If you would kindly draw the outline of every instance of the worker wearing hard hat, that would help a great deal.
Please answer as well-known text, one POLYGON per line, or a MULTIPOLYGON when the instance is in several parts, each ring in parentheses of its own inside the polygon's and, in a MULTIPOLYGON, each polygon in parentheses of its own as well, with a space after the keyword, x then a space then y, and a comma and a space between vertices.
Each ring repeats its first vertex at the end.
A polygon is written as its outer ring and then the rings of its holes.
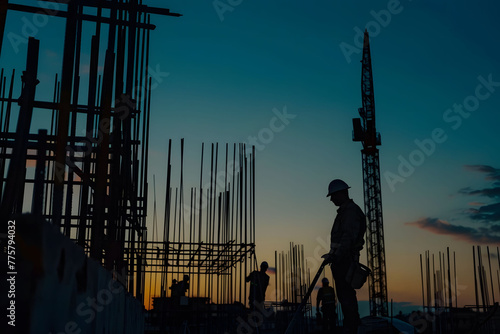
POLYGON ((364 242, 363 238, 366 228, 366 218, 360 207, 349 198, 348 190, 350 187, 342 180, 336 179, 330 182, 327 195, 334 204, 339 207, 331 232, 331 248, 329 253, 322 256, 330 261, 338 299, 340 303, 344 317, 343 325, 344 329, 344 333, 356 333, 360 322, 356 293, 354 289, 346 279, 346 276, 353 262, 358 262, 361 249, 363 248, 364 242))
POLYGON ((322 280, 322 287, 318 290, 316 308, 318 317, 320 316, 319 309, 320 301, 322 305, 321 310, 323 318, 322 324, 324 333, 336 333, 336 321, 337 317, 336 312, 335 297, 336 299, 335 292, 333 287, 329 286, 329 281, 325 276, 322 280))

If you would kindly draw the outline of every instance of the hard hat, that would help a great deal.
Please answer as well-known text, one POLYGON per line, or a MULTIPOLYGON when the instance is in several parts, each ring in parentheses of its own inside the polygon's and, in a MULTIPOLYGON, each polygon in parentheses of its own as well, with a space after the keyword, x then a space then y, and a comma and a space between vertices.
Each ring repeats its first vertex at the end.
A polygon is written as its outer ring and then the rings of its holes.
POLYGON ((324 277, 322 280, 323 285, 324 284, 328 284, 329 282, 328 278, 324 277))
POLYGON ((343 181, 339 179, 334 179, 336 180, 331 181, 328 188, 328 193, 326 197, 328 197, 332 195, 335 192, 342 190, 349 189, 350 187, 343 181))
POLYGON ((261 267, 265 267, 267 269, 269 266, 267 262, 265 261, 264 260, 261 264, 261 267))

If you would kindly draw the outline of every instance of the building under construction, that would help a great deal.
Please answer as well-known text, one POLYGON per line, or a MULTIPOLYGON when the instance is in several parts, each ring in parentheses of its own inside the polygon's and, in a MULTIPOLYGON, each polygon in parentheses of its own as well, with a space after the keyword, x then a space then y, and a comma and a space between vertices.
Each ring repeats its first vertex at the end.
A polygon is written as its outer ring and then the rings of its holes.
MULTIPOLYGON (((38 7, 1 0, 0 5, 0 36, 4 37, 4 30, 10 16, 16 13, 51 17, 51 21, 65 24, 62 71, 54 74, 50 82, 41 82, 38 71, 40 45, 45 41, 29 36, 25 68, 0 73, 0 173, 1 215, 3 223, 17 226, 16 237, 2 239, 2 250, 18 244, 18 264, 12 266, 9 274, 19 275, 17 285, 26 292, 17 297, 17 329, 21 332, 58 332, 71 329, 100 333, 105 331, 129 333, 189 330, 200 333, 234 332, 240 324, 237 320, 247 316, 248 285, 244 279, 258 267, 255 251, 255 148, 240 144, 201 144, 199 188, 184 187, 184 141, 168 145, 168 161, 166 169, 164 224, 157 223, 156 196, 153 203, 152 229, 147 229, 148 192, 152 186, 156 195, 156 184, 148 182, 149 127, 152 116, 151 97, 152 78, 149 72, 150 34, 155 33, 155 21, 161 19, 175 20, 182 15, 168 9, 146 6, 141 0, 117 1, 88 0, 40 1, 38 7), (53 87, 50 96, 40 95, 40 85, 53 87), (87 73, 82 71, 84 54, 91 55, 87 73), (180 283, 185 285, 180 295, 173 292, 180 283), (57 306, 48 307, 47 301, 58 298, 57 306), (42 128, 34 119, 47 119, 42 128), (176 156, 172 157, 175 147, 180 147, 176 156)), ((305 268, 296 249, 292 254, 280 257, 280 278, 287 282, 280 291, 287 299, 284 303, 275 303, 285 324, 287 312, 292 310, 306 283, 305 268)), ((277 326, 268 324, 260 327, 275 330, 277 326)))
POLYGON ((1 213, 3 218, 26 212, 59 228, 64 235, 81 246, 86 254, 109 270, 126 273, 126 289, 141 300, 143 293, 143 254, 147 238, 146 221, 148 179, 147 166, 151 79, 148 73, 149 35, 155 27, 151 22, 151 16, 181 16, 166 9, 148 7, 136 1, 67 1, 58 3, 58 10, 43 10, 39 7, 4 2, 1 21, 2 29, 11 12, 33 13, 52 16, 65 22, 63 61, 60 75, 54 73, 52 98, 40 97, 36 89, 51 83, 39 81, 37 72, 41 40, 29 37, 25 70, 1 74, 1 112, 0 119, 2 131, 0 148, 2 156, 0 186, 2 190, 1 213), (81 58, 84 53, 90 54, 89 74, 84 77, 81 73, 81 58), (47 128, 38 130, 32 120, 40 116, 51 121, 47 128), (87 14, 90 7, 95 11, 95 15, 87 14), (90 45, 90 50, 85 49, 83 45, 90 45))
MULTIPOLYGON (((8 232, 1 235, 2 266, 9 268, 2 280, 8 284, 6 291, 16 291, 16 297, 0 302, 18 333, 60 332, 105 333, 284 333, 311 284, 310 264, 305 261, 303 246, 291 243, 289 250, 276 252, 274 259, 267 259, 271 265, 274 290, 268 290, 265 308, 250 311, 248 274, 258 269, 262 259, 256 258, 256 148, 241 144, 201 143, 189 146, 183 141, 168 141, 165 185, 156 184, 155 177, 148 174, 149 129, 155 113, 151 108, 151 93, 154 83, 150 71, 149 57, 155 46, 149 42, 159 20, 178 20, 182 15, 165 8, 151 7, 138 0, 40 0, 37 6, 0 0, 0 47, 5 44, 5 28, 12 14, 47 16, 64 27, 62 67, 48 82, 38 72, 40 46, 47 42, 30 35, 26 40, 25 66, 7 73, 3 68, 0 73, 0 217, 8 232), (185 155, 194 150, 199 153, 199 175, 185 175, 185 155), (157 205, 156 192, 164 194, 165 202, 157 205), (198 179, 197 186, 187 186, 185 180, 198 179), (82 61, 85 55, 91 55, 88 65, 82 61)), ((354 120, 354 139, 363 142, 363 171, 368 230, 368 258, 373 274, 369 281, 370 310, 373 316, 388 316, 385 254, 383 234, 378 151, 381 136, 376 132, 370 50, 367 33, 363 50, 361 119, 354 120)), ((447 307, 437 328, 433 321, 430 332, 446 333, 448 327, 460 332, 444 315, 455 312, 452 304, 432 304, 432 294, 443 294, 444 270, 432 274, 427 256, 425 289, 422 275, 423 308, 428 314, 447 307), (441 277, 436 286, 431 286, 431 277, 441 277)), ((473 324, 487 323, 498 307, 493 296, 490 304, 486 273, 481 262, 477 269, 482 303, 471 309, 473 324)), ((314 333, 319 329, 309 300, 294 323, 293 333, 314 333)), ((371 332, 370 324, 380 332, 393 327, 389 324, 375 325, 371 317, 363 327, 364 333, 371 332)), ((495 332, 494 323, 489 322, 488 331, 495 332)))

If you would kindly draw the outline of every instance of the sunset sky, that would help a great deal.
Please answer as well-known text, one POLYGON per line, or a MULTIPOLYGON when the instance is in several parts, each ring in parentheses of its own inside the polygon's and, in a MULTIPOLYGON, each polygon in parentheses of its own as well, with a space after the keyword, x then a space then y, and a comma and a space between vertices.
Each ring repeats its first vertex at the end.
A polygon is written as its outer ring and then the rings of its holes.
MULTIPOLYGON (((474 303, 472 245, 500 246, 500 48, 498 41, 500 6, 496 1, 407 0, 403 1, 298 1, 228 0, 212 1, 148 0, 145 4, 167 8, 184 15, 179 18, 152 16, 152 22, 158 27, 152 32, 150 64, 157 74, 157 85, 153 91, 149 183, 155 174, 157 186, 164 190, 168 138, 179 148, 180 138, 185 138, 187 160, 185 187, 198 186, 200 143, 250 143, 250 137, 264 138, 263 129, 272 129, 283 124, 270 138, 258 139, 256 162, 257 258, 274 263, 274 251, 288 250, 290 242, 304 245, 307 258, 312 258, 330 231, 337 208, 325 197, 328 184, 334 178, 341 178, 350 185, 352 198, 363 208, 363 197, 360 143, 352 141, 352 118, 359 117, 357 110, 361 105, 361 33, 366 27, 370 33, 377 123, 377 129, 381 134, 380 161, 389 299, 396 303, 395 311, 417 309, 421 303, 419 255, 428 250, 436 254, 447 247, 456 252, 458 283, 460 287, 459 306, 474 303), (277 113, 286 116, 284 123, 271 124, 277 113)), ((36 94, 51 94, 53 74, 61 69, 63 38, 49 38, 64 27, 62 18, 50 18, 50 23, 37 28, 36 37, 41 39, 39 77, 41 84, 36 94)), ((24 69, 26 44, 14 44, 4 38, 0 64, 9 73, 13 68, 24 69)), ((22 17, 28 14, 9 13, 6 30, 22 35, 22 17)), ((359 292, 360 300, 368 300, 366 287, 359 292)), ((163 204, 162 190, 157 197, 163 204)), ((499 268, 495 256, 494 271, 499 268)))

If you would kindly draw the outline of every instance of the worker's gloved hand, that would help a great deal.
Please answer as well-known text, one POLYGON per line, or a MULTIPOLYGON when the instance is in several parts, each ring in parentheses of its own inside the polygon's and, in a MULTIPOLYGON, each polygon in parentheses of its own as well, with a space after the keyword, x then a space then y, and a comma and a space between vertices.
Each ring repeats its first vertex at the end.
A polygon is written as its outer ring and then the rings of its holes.
POLYGON ((334 254, 332 253, 329 253, 325 254, 321 257, 327 261, 327 263, 333 263, 334 259, 334 254))

